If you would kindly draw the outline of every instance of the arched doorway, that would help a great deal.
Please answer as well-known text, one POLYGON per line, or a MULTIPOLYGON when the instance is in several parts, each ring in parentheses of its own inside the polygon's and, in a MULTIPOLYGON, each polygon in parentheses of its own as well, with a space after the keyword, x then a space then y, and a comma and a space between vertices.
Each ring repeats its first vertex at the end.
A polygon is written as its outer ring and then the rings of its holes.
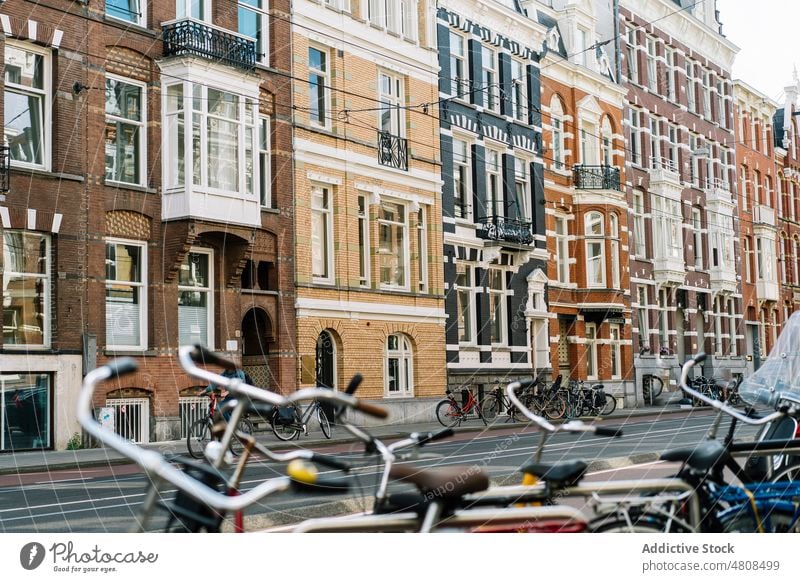
POLYGON ((262 308, 252 308, 245 315, 241 323, 242 335, 242 368, 253 380, 256 386, 267 388, 275 384, 270 371, 268 360, 274 340, 273 326, 267 313, 262 308))
MULTIPOLYGON (((336 348, 333 336, 329 331, 323 330, 318 337, 316 345, 316 355, 315 380, 316 386, 336 390, 336 348)), ((334 424, 334 406, 323 402, 322 406, 331 424, 334 424)))

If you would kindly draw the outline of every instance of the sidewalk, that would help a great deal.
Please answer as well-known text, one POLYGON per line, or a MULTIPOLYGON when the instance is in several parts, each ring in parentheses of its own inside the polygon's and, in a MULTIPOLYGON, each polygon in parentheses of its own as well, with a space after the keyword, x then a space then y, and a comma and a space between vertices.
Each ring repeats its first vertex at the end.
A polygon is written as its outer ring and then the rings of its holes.
MULTIPOLYGON (((55 471, 60 470, 80 470, 85 468, 127 464, 131 461, 109 448, 95 448, 70 451, 35 451, 0 454, 0 475, 55 471)), ((299 446, 309 448, 341 443, 354 442, 356 439, 342 427, 335 427, 332 440, 326 439, 317 431, 290 442, 279 441, 270 431, 260 431, 256 433, 258 441, 279 450, 299 446)), ((368 427, 369 433, 382 439, 393 439, 400 438, 412 432, 435 432, 444 428, 436 422, 410 424, 391 424, 380 426, 368 427)), ((605 419, 610 422, 623 422, 629 418, 658 417, 663 414, 688 413, 693 409, 682 408, 674 404, 668 404, 663 406, 645 407, 617 410, 605 419)), ((458 434, 526 427, 523 423, 505 423, 503 416, 498 416, 494 423, 486 427, 477 419, 466 420, 461 426, 453 430, 458 434)), ((187 454, 186 440, 151 443, 143 446, 166 455, 173 454, 187 454)))

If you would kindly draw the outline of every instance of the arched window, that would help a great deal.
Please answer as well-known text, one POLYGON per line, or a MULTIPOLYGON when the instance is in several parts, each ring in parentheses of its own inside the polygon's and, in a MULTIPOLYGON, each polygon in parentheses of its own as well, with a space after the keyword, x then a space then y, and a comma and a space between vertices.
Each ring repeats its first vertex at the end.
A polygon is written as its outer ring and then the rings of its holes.
POLYGON ((551 100, 550 109, 552 132, 552 157, 553 167, 561 170, 564 166, 564 122, 563 120, 564 112, 561 100, 558 95, 554 95, 551 100))
POLYGON ((413 353, 410 342, 406 336, 401 334, 393 334, 388 336, 386 346, 385 390, 387 396, 413 396, 413 353))
POLYGON ((604 226, 604 218, 602 214, 598 212, 590 212, 585 215, 584 222, 585 227, 584 232, 586 244, 586 274, 588 287, 604 287, 606 283, 605 272, 604 237, 605 233, 604 226))
POLYGON ((609 218, 610 220, 610 251, 612 288, 617 289, 621 289, 620 255, 620 243, 619 220, 617 215, 612 213, 609 218))
POLYGON ((613 133, 611 124, 608 117, 604 117, 601 126, 601 163, 605 166, 613 166, 613 133))

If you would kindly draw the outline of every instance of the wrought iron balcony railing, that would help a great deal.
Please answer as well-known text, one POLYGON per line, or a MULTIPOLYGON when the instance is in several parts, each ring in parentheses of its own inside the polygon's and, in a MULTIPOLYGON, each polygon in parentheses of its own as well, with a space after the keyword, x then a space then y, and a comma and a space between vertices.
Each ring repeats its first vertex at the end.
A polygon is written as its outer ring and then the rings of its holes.
POLYGON ((256 42, 246 37, 214 27, 208 24, 187 18, 162 24, 165 57, 189 55, 198 56, 240 69, 254 70, 256 62, 256 42))
POLYGON ((10 189, 10 168, 11 166, 10 149, 8 145, 2 144, 4 145, 0 145, 0 192, 8 192, 10 189))
POLYGON ((620 172, 619 168, 604 165, 598 166, 576 165, 573 168, 573 174, 574 184, 576 188, 589 190, 598 189, 613 190, 620 191, 620 172))
POLYGON ((381 165, 392 167, 404 170, 408 170, 408 158, 407 139, 396 136, 388 132, 378 130, 378 160, 381 165))
POLYGON ((533 235, 531 231, 532 223, 504 217, 500 216, 492 216, 479 219, 477 233, 480 238, 528 245, 533 242, 533 235))

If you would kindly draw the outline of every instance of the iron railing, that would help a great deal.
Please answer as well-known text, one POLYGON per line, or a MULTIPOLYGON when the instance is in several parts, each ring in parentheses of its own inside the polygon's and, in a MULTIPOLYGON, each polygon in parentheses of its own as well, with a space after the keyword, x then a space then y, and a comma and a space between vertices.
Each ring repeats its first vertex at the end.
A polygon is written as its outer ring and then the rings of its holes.
POLYGON ((0 145, 0 192, 8 192, 10 189, 10 168, 11 166, 10 149, 8 145, 2 144, 4 145, 0 145))
POLYGON ((378 160, 381 165, 392 167, 403 170, 408 170, 408 156, 407 139, 399 137, 387 132, 378 130, 378 160))
POLYGON ((208 59, 237 68, 247 70, 255 69, 257 55, 255 41, 208 25, 192 19, 184 19, 177 21, 163 24, 164 57, 193 55, 208 59))
POLYGON ((620 191, 620 172, 619 168, 604 165, 596 166, 577 165, 572 168, 575 188, 589 190, 598 189, 613 190, 620 191))
POLYGON ((533 235, 531 231, 532 222, 524 222, 517 219, 507 218, 500 216, 492 216, 479 219, 477 233, 479 237, 484 239, 502 241, 526 245, 533 243, 533 235))

